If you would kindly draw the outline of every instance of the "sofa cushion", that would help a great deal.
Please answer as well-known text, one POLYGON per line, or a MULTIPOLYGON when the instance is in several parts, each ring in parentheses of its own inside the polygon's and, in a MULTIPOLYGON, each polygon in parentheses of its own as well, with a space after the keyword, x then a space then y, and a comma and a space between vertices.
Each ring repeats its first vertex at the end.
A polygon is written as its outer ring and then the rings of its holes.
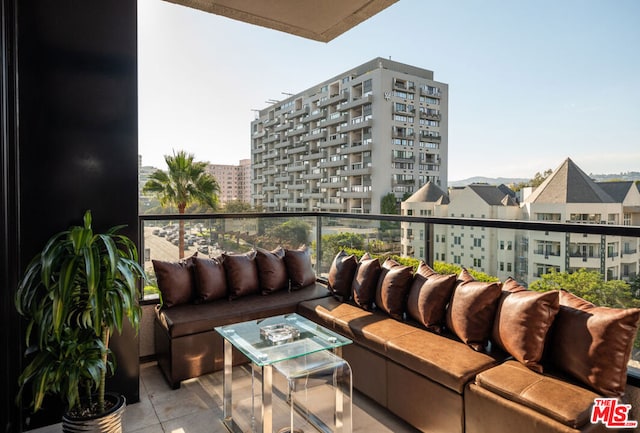
POLYGON ((456 274, 446 275, 438 274, 421 261, 409 291, 407 302, 407 312, 409 317, 415 320, 424 326, 430 331, 440 333, 444 325, 446 308, 456 283, 456 274))
POLYGON ((225 253, 222 255, 227 281, 229 299, 235 299, 239 297, 259 292, 259 280, 256 262, 256 251, 254 250, 244 254, 231 254, 225 253))
POLYGON ((197 305, 191 304, 185 304, 170 308, 156 309, 157 318, 171 338, 176 338, 204 332, 214 332, 214 327, 277 315, 296 312, 299 303, 305 301, 329 296, 329 292, 325 285, 318 282, 296 291, 280 291, 264 296, 258 293, 247 295, 235 301, 223 300, 197 305))
POLYGON ((316 276, 312 268, 309 250, 304 246, 299 249, 295 250, 286 249, 285 252, 284 260, 289 278, 291 283, 291 289, 294 290, 302 288, 314 283, 316 280, 316 276))
POLYGON ((502 286, 502 293, 498 306, 494 322, 492 337, 493 342, 529 368, 541 374, 543 368, 540 363, 543 353, 548 332, 559 309, 559 298, 557 290, 542 293, 527 290, 509 277, 502 286))
POLYGON ((328 287, 336 298, 340 300, 349 300, 351 296, 351 286, 357 267, 358 263, 355 255, 348 255, 342 249, 335 257, 331 265, 328 276, 328 287))
POLYGON ((156 260, 152 260, 157 282, 161 295, 162 305, 168 308, 191 302, 193 298, 194 287, 193 264, 193 258, 189 258, 179 262, 171 262, 156 260))
POLYGON ((595 398, 600 397, 596 393, 562 379, 547 376, 534 372, 515 360, 510 360, 478 374, 475 380, 477 386, 486 389, 511 401, 519 403, 572 428, 579 428, 589 421, 590 411, 595 398))
POLYGON ((193 258, 194 265, 195 287, 194 303, 199 303, 210 302, 227 296, 227 289, 226 276, 223 264, 218 259, 202 258, 193 258))
POLYGON ((345 315, 334 319, 334 329, 338 332, 355 341, 360 345, 382 355, 386 354, 386 345, 389 340, 412 332, 416 330, 415 326, 399 321, 388 316, 386 313, 378 311, 367 311, 353 305, 353 314, 349 315, 345 315))
MULTIPOLYGON (((444 335, 438 335, 425 330, 414 327, 411 331, 401 335, 391 336, 385 344, 386 356, 393 361, 428 378, 441 385, 461 394, 466 384, 478 373, 497 364, 500 359, 493 356, 475 351, 463 343, 457 340, 444 335)), ((401 325, 405 324, 395 321, 401 325)))
POLYGON ((492 330, 497 304, 501 294, 500 284, 496 282, 482 282, 476 281, 463 269, 458 279, 462 281, 454 289, 447 311, 446 318, 447 327, 463 341, 475 350, 482 351, 486 346, 492 330))
POLYGON ((280 290, 288 289, 289 282, 287 270, 284 261, 285 252, 283 248, 279 247, 271 252, 260 248, 256 248, 256 263, 258 271, 258 276, 261 290, 264 295, 280 290))
POLYGON ((365 253, 361 258, 358 264, 356 272, 352 282, 352 293, 355 304, 366 310, 370 310, 375 299, 377 284, 381 270, 380 261, 375 258, 371 258, 369 254, 365 253))
POLYGON ((559 368, 605 396, 621 396, 624 392, 627 376, 627 367, 640 319, 640 309, 636 308, 621 309, 597 306, 564 290, 560 290, 560 309, 556 317, 552 330, 550 342, 551 348, 551 355, 555 365, 559 368))
POLYGON ((375 302, 376 306, 393 318, 399 321, 403 319, 406 302, 406 298, 413 278, 413 269, 409 266, 404 266, 392 259, 388 259, 383 263, 377 284, 375 302))

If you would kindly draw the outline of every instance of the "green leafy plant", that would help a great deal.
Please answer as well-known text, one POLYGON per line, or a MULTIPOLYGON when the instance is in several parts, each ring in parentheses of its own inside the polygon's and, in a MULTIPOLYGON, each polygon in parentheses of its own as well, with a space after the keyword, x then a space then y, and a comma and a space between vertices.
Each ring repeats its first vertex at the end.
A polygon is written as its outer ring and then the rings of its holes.
POLYGON ((65 400, 69 412, 95 415, 105 411, 105 380, 107 372, 113 368, 109 355, 109 340, 114 331, 122 332, 123 322, 126 317, 137 333, 141 311, 138 302, 137 284, 140 278, 147 279, 143 269, 139 264, 136 245, 127 237, 117 233, 124 226, 116 226, 101 234, 94 233, 91 226, 92 220, 90 210, 84 213, 83 226, 74 226, 51 237, 41 252, 37 254, 27 267, 16 293, 15 304, 18 312, 28 320, 26 336, 27 349, 25 354, 29 361, 19 378, 20 392, 17 399, 22 399, 24 388, 30 383, 32 387, 32 408, 34 412, 41 408, 45 394, 56 394, 65 400), (96 402, 90 397, 94 392, 97 396, 96 402))

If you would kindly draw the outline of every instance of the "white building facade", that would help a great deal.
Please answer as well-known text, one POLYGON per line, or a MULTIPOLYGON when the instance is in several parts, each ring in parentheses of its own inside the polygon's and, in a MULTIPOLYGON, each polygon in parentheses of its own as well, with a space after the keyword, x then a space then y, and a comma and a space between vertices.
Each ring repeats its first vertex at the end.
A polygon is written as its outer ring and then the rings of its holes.
MULTIPOLYGON (((525 285, 551 270, 572 272, 582 268, 599 272, 607 279, 634 280, 640 269, 640 239, 626 237, 484 228, 441 224, 433 227, 433 260, 456 264, 488 273, 503 280, 512 276, 525 285)), ((403 215, 426 216, 446 216, 460 218, 483 218, 515 220, 547 221, 595 224, 640 225, 640 187, 631 181, 595 183, 571 160, 567 158, 534 192, 526 191, 522 203, 518 203, 513 193, 504 186, 470 185, 463 188, 452 188, 446 194, 441 190, 434 192, 434 185, 426 185, 401 205, 403 215)), ((424 232, 424 224, 402 223, 402 251, 404 255, 425 259, 425 241, 415 236, 416 230, 424 232)))
POLYGON ((399 199, 414 192, 429 180, 446 189, 448 136, 448 84, 434 81, 432 71, 384 59, 377 58, 261 110, 251 125, 252 203, 268 210, 287 211, 311 211, 316 210, 358 213, 380 213, 380 198, 391 192, 399 199))

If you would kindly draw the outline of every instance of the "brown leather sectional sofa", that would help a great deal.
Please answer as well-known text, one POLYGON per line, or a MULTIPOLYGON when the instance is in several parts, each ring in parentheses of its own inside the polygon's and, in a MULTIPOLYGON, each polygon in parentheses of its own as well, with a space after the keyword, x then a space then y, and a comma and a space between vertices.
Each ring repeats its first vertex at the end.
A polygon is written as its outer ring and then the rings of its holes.
MULTIPOLYGON (((422 262, 416 272, 391 260, 383 262, 364 256, 360 261, 343 253, 337 255, 332 265, 327 286, 297 279, 298 290, 273 289, 273 272, 266 267, 275 265, 281 275, 287 252, 254 252, 258 283, 267 288, 236 296, 234 276, 239 270, 237 257, 214 264, 222 274, 210 274, 210 281, 198 281, 205 266, 211 266, 210 259, 192 260, 195 292, 213 282, 226 281, 225 295, 214 301, 158 308, 155 329, 159 364, 172 386, 179 386, 179 381, 222 368, 222 343, 213 330, 214 326, 294 311, 353 340, 354 344, 343 347, 343 355, 352 366, 354 387, 422 431, 431 432, 509 433, 514 432, 577 432, 610 431, 601 423, 591 424, 590 415, 594 399, 602 396, 623 398, 626 384, 626 366, 640 318, 639 309, 620 310, 597 307, 564 291, 541 293, 528 291, 510 279, 502 284, 475 281, 464 269, 460 276, 439 275, 422 262)), ((289 253, 298 259, 295 266, 284 266, 289 271, 309 274, 310 265, 300 252, 289 253)))

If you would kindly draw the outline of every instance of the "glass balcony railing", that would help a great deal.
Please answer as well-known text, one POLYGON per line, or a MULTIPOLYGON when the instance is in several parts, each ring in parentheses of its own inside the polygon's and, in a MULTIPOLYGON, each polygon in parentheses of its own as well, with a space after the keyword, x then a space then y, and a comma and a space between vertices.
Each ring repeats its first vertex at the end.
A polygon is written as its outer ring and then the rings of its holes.
MULTIPOLYGON (((279 246, 287 248, 309 247, 316 276, 326 278, 333 258, 342 249, 358 252, 368 252, 381 257, 395 256, 414 264, 423 259, 430 265, 438 263, 448 266, 466 267, 503 281, 510 277, 531 288, 549 287, 553 273, 573 274, 577 272, 588 273, 595 287, 564 287, 598 305, 617 307, 640 306, 640 226, 457 218, 447 218, 318 212, 294 213, 199 214, 179 215, 140 215, 140 243, 141 259, 152 283, 144 289, 144 301, 153 302, 159 297, 151 260, 175 261, 179 260, 179 220, 184 222, 184 258, 197 253, 199 257, 214 257, 225 252, 241 253, 256 248, 274 249, 279 246), (623 252, 612 256, 610 251, 623 252)), ((629 369, 632 379, 640 381, 640 339, 636 338, 629 369)))

